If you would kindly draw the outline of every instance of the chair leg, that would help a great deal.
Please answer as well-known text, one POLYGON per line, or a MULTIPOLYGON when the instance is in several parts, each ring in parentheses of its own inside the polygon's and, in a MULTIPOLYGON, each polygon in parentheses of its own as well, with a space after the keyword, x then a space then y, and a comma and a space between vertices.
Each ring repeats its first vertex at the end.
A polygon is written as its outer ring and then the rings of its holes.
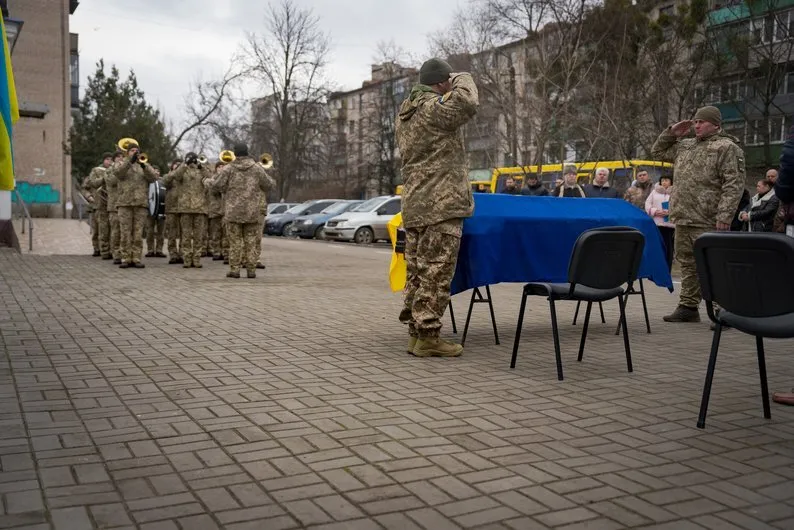
POLYGON ((465 323, 462 337, 461 344, 465 346, 465 343, 469 326, 473 308, 475 301, 475 297, 478 292, 477 288, 472 290, 472 295, 469 306, 467 316, 465 323))
POLYGON ((515 368, 517 357, 518 349, 520 341, 523 323, 526 304, 527 296, 526 292, 523 292, 518 319, 511 362, 511 369, 515 368))
POLYGON ((623 334, 624 346, 626 355, 627 367, 628 372, 633 372, 633 367, 632 363, 630 345, 627 327, 627 321, 625 311, 625 303, 624 299, 619 295, 618 298, 620 309, 620 317, 621 323, 623 330, 623 334))
POLYGON ((713 378, 717 357, 722 329, 722 325, 718 321, 714 332, 711 351, 707 371, 703 392, 699 415, 697 423, 697 427, 703 429, 705 426, 705 422, 709 401, 713 378))
POLYGON ((499 337, 498 333, 493 304, 492 296, 490 291, 490 287, 486 284, 486 290, 492 323, 493 328, 494 332, 495 342, 496 345, 500 345, 499 337))
POLYGON ((589 321, 590 316, 592 307, 592 302, 588 302, 587 305, 583 327, 578 356, 577 361, 581 363, 583 356, 583 352, 585 344, 588 329, 589 321))
POLYGON ((577 320, 581 304, 581 300, 577 302, 576 308, 572 323, 574 326, 577 324, 577 320))
POLYGON ((451 299, 450 300, 448 307, 451 320, 451 322, 453 334, 457 334, 457 329, 455 316, 453 306, 451 299))
POLYGON ((760 335, 756 337, 758 360, 763 404, 764 418, 769 419, 771 418, 771 413, 770 409, 768 388, 763 339, 760 335))
POLYGON ((549 299, 552 322, 553 334, 555 350, 557 368, 558 380, 563 381, 563 373, 561 357, 559 336, 555 304, 553 299, 549 299))
POLYGON ((646 299, 644 289, 644 285, 641 277, 639 280, 640 289, 640 293, 642 301, 643 308, 646 325, 647 333, 650 334, 651 332, 650 322, 648 312, 646 299))
POLYGON ((604 324, 606 323, 603 309, 603 306, 601 302, 599 302, 599 307, 601 320, 602 324, 604 324))

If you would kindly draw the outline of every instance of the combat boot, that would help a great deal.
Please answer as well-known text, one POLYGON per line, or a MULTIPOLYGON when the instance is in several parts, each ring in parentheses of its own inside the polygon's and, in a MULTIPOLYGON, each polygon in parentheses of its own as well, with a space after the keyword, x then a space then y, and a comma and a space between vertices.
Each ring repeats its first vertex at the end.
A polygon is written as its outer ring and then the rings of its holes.
POLYGON ((102 260, 109 260, 113 259, 112 256, 113 255, 103 255, 102 258, 102 260))
POLYGON ((418 340, 418 337, 412 336, 410 336, 409 339, 408 343, 407 352, 408 353, 412 355, 414 354, 414 350, 418 340))
POLYGON ((423 339, 419 338, 414 346, 413 353, 416 357, 429 357, 433 356, 442 357, 455 357, 460 356, 463 352, 463 346, 435 337, 423 339))
POLYGON ((693 308, 679 304, 676 309, 669 315, 663 317, 664 322, 687 323, 697 323, 701 321, 698 308, 697 307, 693 308))
POLYGON ((137 268, 141 269, 145 268, 145 264, 144 264, 140 262, 134 262, 131 266, 135 268, 137 268))
POLYGON ((229 271, 226 276, 229 278, 240 278, 240 274, 239 272, 229 271))
POLYGON ((130 264, 129 264, 126 262, 122 261, 119 266, 119 268, 124 269, 129 268, 130 264))
POLYGON ((258 269, 266 269, 266 266, 260 261, 258 261, 255 266, 258 269))
POLYGON ((92 256, 93 257, 100 257, 101 254, 99 250, 94 250, 92 256))
POLYGON ((255 270, 248 270, 247 273, 247 278, 254 279, 252 278, 256 278, 256 274, 255 270))
POLYGON ((120 259, 116 258, 115 258, 112 263, 115 265, 119 265, 123 262, 120 259))

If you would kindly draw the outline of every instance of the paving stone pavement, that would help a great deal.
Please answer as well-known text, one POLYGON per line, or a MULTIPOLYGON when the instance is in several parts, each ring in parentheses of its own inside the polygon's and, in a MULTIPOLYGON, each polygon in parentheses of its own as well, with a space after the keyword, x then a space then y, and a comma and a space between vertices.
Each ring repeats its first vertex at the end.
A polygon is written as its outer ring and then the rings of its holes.
MULTIPOLYGON (((404 353, 407 332, 396 320, 401 296, 387 291, 388 250, 268 238, 263 247, 267 270, 255 280, 228 280, 220 262, 209 262, 200 270, 165 265, 165 260, 146 259, 146 270, 123 270, 92 257, 0 254, 0 330, 2 338, 0 437, 0 528, 280 529, 307 527, 330 529, 565 528, 794 529, 794 409, 773 405, 772 420, 763 419, 753 339, 730 331, 718 362, 707 429, 695 427, 710 340, 708 325, 670 325, 660 319, 675 303, 675 296, 649 286, 653 335, 644 334, 638 297, 629 302, 635 372, 627 374, 621 339, 615 336, 616 304, 606 305, 607 325, 593 322, 583 363, 576 362, 580 326, 570 326, 574 305, 561 304, 559 314, 566 381, 557 382, 547 304, 539 298, 528 311, 517 368, 508 368, 520 290, 515 284, 493 287, 502 346, 494 346, 485 306, 478 306, 462 359, 416 359, 404 353)), ((771 389, 788 390, 794 383, 790 341, 768 341, 767 358, 771 389)), ((463 318, 469 294, 454 297, 458 317, 463 318)))

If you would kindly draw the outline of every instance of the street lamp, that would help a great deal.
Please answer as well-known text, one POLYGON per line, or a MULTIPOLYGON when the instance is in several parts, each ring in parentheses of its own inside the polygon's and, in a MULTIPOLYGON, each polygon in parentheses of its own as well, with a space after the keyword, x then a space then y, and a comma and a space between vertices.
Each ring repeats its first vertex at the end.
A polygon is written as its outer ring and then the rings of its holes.
POLYGON ((20 32, 24 23, 22 20, 4 17, 4 22, 8 44, 9 42, 10 53, 13 53, 14 47, 20 32))

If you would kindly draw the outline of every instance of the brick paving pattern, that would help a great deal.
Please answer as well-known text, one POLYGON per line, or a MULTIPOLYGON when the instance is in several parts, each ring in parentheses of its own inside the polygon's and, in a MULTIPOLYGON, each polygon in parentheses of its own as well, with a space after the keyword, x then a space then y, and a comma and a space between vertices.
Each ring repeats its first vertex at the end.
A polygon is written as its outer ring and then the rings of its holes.
MULTIPOLYGON (((644 332, 638 296, 629 302, 635 373, 627 374, 621 339, 613 334, 617 307, 606 305, 607 326, 594 319, 583 363, 575 362, 581 326, 570 326, 573 304, 559 307, 566 381, 557 382, 547 304, 532 299, 516 370, 508 369, 520 289, 513 284, 493 288, 503 345, 494 347, 485 305, 477 306, 465 353, 461 359, 417 359, 404 354, 407 332, 396 320, 401 296, 389 293, 385 273, 389 257, 384 249, 267 239, 264 252, 268 269, 255 280, 227 280, 218 261, 193 271, 148 258, 146 270, 121 270, 94 257, 0 254, 0 330, 2 334, 0 462, 1 528, 56 529, 122 528, 157 529, 445 529, 449 528, 528 529, 794 529, 794 409, 773 405, 771 422, 762 416, 753 338, 731 331, 719 357, 706 431, 694 428, 711 337, 707 324, 674 326, 659 320, 675 303, 674 295, 649 287, 653 335, 644 332)), ((790 341, 768 341, 767 358, 771 389, 788 390, 794 383, 790 341)), ((459 319, 464 316, 468 294, 454 298, 459 319)))

